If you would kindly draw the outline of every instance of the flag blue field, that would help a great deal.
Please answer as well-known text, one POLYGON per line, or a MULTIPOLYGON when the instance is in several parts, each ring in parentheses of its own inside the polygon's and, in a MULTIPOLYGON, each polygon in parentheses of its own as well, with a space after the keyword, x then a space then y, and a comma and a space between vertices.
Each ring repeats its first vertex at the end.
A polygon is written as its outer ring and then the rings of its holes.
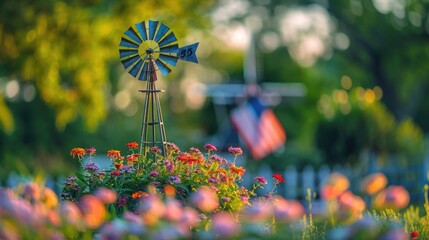
POLYGON ((283 146, 286 141, 286 132, 276 116, 272 110, 264 106, 258 98, 250 98, 249 100, 231 111, 231 123, 245 143, 253 158, 258 160, 262 158, 283 146))

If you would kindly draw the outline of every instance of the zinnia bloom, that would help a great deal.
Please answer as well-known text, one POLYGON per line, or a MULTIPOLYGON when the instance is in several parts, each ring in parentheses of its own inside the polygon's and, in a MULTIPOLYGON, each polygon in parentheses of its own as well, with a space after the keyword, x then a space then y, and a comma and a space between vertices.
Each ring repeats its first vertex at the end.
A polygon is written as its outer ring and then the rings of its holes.
POLYGON ((281 183, 285 182, 285 181, 281 174, 280 174, 277 173, 273 174, 272 178, 276 180, 278 182, 276 183, 281 183))
POLYGON ((234 155, 236 156, 241 155, 243 154, 241 153, 243 153, 241 148, 239 147, 229 147, 228 149, 228 153, 229 152, 234 155))
POLYGON ((158 154, 163 152, 159 149, 159 147, 158 146, 154 146, 150 148, 150 151, 153 153, 158 153, 158 154))
POLYGON ((267 183, 266 179, 262 176, 258 176, 254 178, 254 181, 259 183, 263 185, 266 185, 267 183))
POLYGON ((207 144, 203 147, 210 152, 213 151, 217 151, 217 149, 214 145, 210 144, 207 144))
POLYGON ((113 158, 115 161, 115 159, 119 159, 121 156, 120 151, 118 150, 109 150, 107 154, 107 156, 113 158))
POLYGON ((141 191, 136 192, 132 193, 132 198, 135 199, 149 196, 149 194, 145 192, 141 191))
POLYGON ((138 143, 136 142, 130 142, 125 145, 130 149, 137 149, 138 147, 138 143))
POLYGON ((166 149, 169 154, 176 154, 180 152, 180 149, 173 143, 167 142, 165 145, 166 149))
POLYGON ((79 148, 73 148, 70 153, 70 155, 74 158, 76 156, 80 159, 84 156, 86 152, 84 148, 77 147, 79 148))
POLYGON ((90 154, 91 156, 94 155, 95 155, 96 151, 97 150, 93 147, 89 147, 91 148, 86 148, 86 153, 90 154))

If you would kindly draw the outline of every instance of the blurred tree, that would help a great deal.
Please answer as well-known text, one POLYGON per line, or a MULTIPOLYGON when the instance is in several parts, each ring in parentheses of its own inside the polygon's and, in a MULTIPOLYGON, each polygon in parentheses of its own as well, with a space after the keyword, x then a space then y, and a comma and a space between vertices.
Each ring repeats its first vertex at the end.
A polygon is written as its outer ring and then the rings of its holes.
MULTIPOLYGON (((31 161, 41 163, 40 168, 52 168, 49 158, 56 159, 59 150, 62 156, 70 144, 80 144, 88 146, 96 144, 93 136, 88 136, 88 132, 97 133, 98 141, 108 138, 119 140, 110 132, 111 126, 124 127, 122 132, 116 132, 116 136, 130 133, 129 120, 124 119, 124 115, 116 116, 109 110, 118 110, 111 107, 115 95, 118 91, 118 77, 125 72, 120 64, 118 50, 118 44, 123 33, 131 25, 146 19, 156 19, 166 23, 173 28, 177 37, 183 39, 186 33, 195 29, 204 29, 208 27, 207 11, 214 1, 148 1, 126 0, 122 1, 96 0, 59 1, 55 0, 37 1, 25 0, 21 1, 5 0, 0 2, 0 158, 1 162, 7 162, 3 171, 8 171, 8 166, 21 161, 25 163, 31 161), (108 115, 108 125, 104 122, 108 115), (100 132, 100 125, 105 128, 100 132)), ((127 141, 133 139, 128 138, 121 141, 127 141)), ((114 146, 106 144, 105 148, 114 146)), ((58 169, 61 164, 57 161, 58 169)))

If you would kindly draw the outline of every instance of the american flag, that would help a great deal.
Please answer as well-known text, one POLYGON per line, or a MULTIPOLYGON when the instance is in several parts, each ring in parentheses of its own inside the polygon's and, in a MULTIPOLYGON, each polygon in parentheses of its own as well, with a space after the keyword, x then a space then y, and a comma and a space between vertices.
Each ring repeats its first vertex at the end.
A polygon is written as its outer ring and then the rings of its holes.
POLYGON ((260 159, 262 158, 283 146, 286 140, 286 133, 284 129, 274 113, 271 109, 265 107, 258 98, 250 98, 249 100, 231 111, 231 120, 232 124, 237 131, 240 137, 242 138, 254 159, 260 159))

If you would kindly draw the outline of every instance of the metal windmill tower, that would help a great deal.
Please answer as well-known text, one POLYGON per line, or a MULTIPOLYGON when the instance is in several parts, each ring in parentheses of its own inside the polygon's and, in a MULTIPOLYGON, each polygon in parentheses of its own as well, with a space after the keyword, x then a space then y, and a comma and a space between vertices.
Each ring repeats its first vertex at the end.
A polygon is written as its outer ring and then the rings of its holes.
POLYGON ((158 93, 165 91, 156 89, 155 81, 158 79, 158 72, 165 76, 171 72, 172 67, 176 66, 178 60, 188 61, 198 63, 195 53, 199 43, 195 43, 190 45, 179 48, 174 32, 166 25, 157 21, 149 20, 137 23, 129 27, 122 36, 119 46, 120 59, 125 68, 132 76, 142 81, 147 81, 146 89, 138 91, 145 94, 143 114, 140 143, 140 154, 146 155, 148 148, 156 146, 165 154, 166 135, 158 93))

